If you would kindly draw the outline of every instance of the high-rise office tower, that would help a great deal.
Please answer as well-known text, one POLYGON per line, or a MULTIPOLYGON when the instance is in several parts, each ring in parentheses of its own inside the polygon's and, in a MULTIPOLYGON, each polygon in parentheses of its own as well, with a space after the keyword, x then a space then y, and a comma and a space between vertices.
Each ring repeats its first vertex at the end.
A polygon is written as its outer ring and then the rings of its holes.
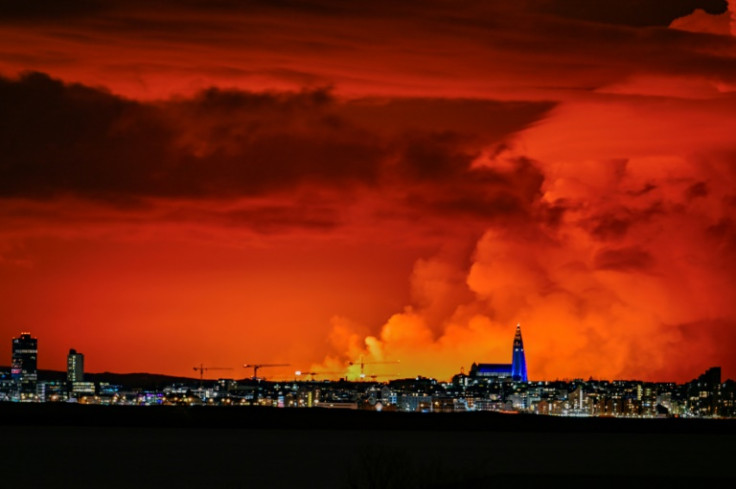
POLYGON ((37 379, 37 357, 38 353, 37 338, 33 338, 30 333, 23 332, 18 338, 13 338, 12 343, 12 375, 14 379, 20 383, 23 390, 28 391, 35 391, 37 379))
POLYGON ((521 333, 520 324, 517 324, 513 345, 512 368, 511 374, 512 380, 516 381, 527 382, 528 380, 527 373, 527 369, 524 350, 522 337, 521 333))
POLYGON ((70 349, 67 359, 67 382, 80 382, 84 381, 84 355, 81 353, 77 353, 76 349, 70 349))

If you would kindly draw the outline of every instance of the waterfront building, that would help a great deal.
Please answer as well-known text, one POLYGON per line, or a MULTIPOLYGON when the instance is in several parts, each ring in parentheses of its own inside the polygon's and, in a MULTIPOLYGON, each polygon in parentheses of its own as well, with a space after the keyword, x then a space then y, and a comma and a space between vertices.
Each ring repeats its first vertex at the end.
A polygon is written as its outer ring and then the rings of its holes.
POLYGON ((72 392, 76 397, 83 396, 91 396, 95 395, 95 383, 91 382, 75 381, 72 385, 72 392))

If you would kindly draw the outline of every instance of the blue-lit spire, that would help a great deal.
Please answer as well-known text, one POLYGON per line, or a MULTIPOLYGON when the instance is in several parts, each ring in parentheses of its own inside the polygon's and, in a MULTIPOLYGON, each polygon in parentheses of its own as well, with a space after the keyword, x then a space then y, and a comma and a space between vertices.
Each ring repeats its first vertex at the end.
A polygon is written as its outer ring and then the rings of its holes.
POLYGON ((513 381, 517 381, 528 382, 527 369, 524 350, 522 337, 521 333, 520 324, 517 324, 513 345, 512 368, 511 376, 513 381))

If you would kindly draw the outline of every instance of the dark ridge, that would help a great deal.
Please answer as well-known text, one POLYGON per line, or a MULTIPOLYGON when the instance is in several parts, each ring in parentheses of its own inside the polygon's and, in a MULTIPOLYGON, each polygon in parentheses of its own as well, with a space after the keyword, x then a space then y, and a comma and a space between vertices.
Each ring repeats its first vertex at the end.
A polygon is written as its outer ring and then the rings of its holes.
POLYGON ((456 431, 563 433, 649 433, 656 434, 681 433, 715 435, 736 434, 736 419, 707 419, 663 418, 659 419, 585 418, 560 417, 525 414, 507 414, 491 412, 447 413, 421 413, 383 412, 318 408, 281 408, 202 406, 181 407, 177 406, 117 406, 83 405, 68 403, 0 403, 0 425, 37 426, 86 426, 172 428, 223 428, 295 430, 323 430, 456 431))
POLYGON ((93 382, 107 382, 111 384, 120 385, 126 389, 138 388, 144 390, 163 389, 165 386, 177 383, 190 384, 195 384, 200 381, 194 378, 170 376, 161 374, 135 373, 118 373, 104 372, 102 373, 85 373, 85 380, 93 382))
MULTIPOLYGON (((146 373, 114 373, 110 372, 94 373, 89 373, 85 372, 85 381, 94 382, 107 382, 111 384, 119 385, 126 389, 132 389, 136 388, 141 390, 160 389, 168 385, 179 383, 195 385, 199 383, 199 379, 195 378, 171 376, 170 375, 146 373)), ((46 370, 38 370, 38 378, 42 381, 66 381, 67 375, 66 371, 46 370)), ((6 366, 0 366, 0 371, 8 371, 11 369, 6 366)), ((205 380, 205 382, 211 384, 214 380, 205 380)))

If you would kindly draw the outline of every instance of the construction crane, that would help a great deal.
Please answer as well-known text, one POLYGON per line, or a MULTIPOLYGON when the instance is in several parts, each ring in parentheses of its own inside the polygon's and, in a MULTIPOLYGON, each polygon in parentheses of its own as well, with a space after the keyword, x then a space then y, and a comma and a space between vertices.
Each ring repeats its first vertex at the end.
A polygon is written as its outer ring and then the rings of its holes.
POLYGON ((193 367, 193 371, 198 371, 200 374, 200 390, 202 389, 203 381, 203 376, 206 371, 215 370, 232 370, 232 368, 222 367, 205 367, 204 364, 199 364, 201 365, 193 367))
POLYGON ((254 380, 258 380, 257 373, 259 369, 266 367, 281 367, 290 366, 290 364, 244 364, 243 367, 246 368, 252 368, 253 370, 253 375, 252 379, 254 380))
MULTIPOLYGON (((362 355, 358 364, 360 367, 360 378, 362 379, 366 377, 364 370, 365 365, 371 365, 392 364, 396 364, 400 363, 398 360, 394 361, 386 361, 366 362, 364 361, 362 355)), ((354 362, 349 362, 350 367, 357 364, 354 362)))

